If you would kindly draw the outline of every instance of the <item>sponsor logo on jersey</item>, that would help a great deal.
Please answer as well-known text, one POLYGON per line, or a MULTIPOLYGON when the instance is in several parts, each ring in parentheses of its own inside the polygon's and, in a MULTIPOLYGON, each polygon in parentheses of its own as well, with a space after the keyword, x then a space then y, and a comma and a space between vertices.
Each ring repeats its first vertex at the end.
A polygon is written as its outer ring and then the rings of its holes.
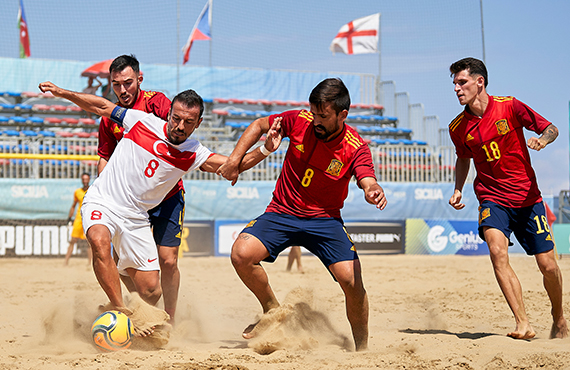
POLYGON ((300 145, 296 145, 295 148, 301 152, 304 153, 304 145, 302 144, 298 144, 300 145))
POLYGON ((466 141, 469 141, 474 139, 474 137, 472 135, 468 134, 466 138, 466 141))
POLYGON ((507 134, 510 130, 510 128, 506 119, 502 119, 496 122, 495 121, 496 128, 497 126, 497 131, 499 135, 503 135, 507 134))
POLYGON ((552 238, 550 233, 549 232, 546 238, 547 241, 552 241, 552 238))
POLYGON ((245 228, 252 227, 256 222, 256 220, 253 220, 249 222, 245 227, 245 228))
POLYGON ((150 264, 151 263, 157 260, 157 258, 151 259, 150 258, 147 260, 150 264))
POLYGON ((298 116, 298 117, 303 118, 310 122, 312 122, 314 118, 312 113, 308 111, 304 110, 301 110, 298 116))
POLYGON ((334 176, 339 176, 342 168, 344 165, 342 162, 336 159, 332 159, 326 171, 324 171, 334 176))
POLYGON ((115 125, 114 129, 113 127, 113 132, 114 134, 118 134, 122 132, 120 127, 117 125, 115 125))

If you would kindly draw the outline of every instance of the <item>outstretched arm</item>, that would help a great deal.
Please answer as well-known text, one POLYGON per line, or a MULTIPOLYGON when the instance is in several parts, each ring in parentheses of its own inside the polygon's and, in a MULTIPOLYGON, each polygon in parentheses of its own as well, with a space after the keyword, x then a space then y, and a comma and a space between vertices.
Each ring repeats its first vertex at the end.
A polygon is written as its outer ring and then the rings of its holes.
POLYGON ((383 210, 387 204, 387 200, 384 193, 383 189, 377 182, 373 177, 364 177, 359 182, 360 187, 363 189, 366 201, 371 204, 376 205, 376 208, 383 210))
MULTIPOLYGON (((240 164, 249 149, 258 142, 263 134, 269 131, 270 127, 268 117, 262 117, 252 122, 246 129, 238 141, 234 149, 224 164, 223 163, 217 171, 217 173, 228 180, 231 180, 233 185, 237 180, 239 173, 240 164)), ((275 121, 280 120, 282 119, 276 117, 275 121)))
POLYGON ((559 132, 556 126, 552 124, 546 127, 542 134, 539 138, 533 136, 533 137, 529 138, 527 142, 527 146, 531 149, 538 151, 542 149, 547 145, 555 140, 558 136, 559 132))
POLYGON ((72 102, 79 106, 82 109, 89 112, 94 113, 100 116, 110 117, 116 105, 109 101, 101 97, 95 95, 82 93, 63 89, 50 82, 44 82, 39 84, 39 89, 43 92, 51 92, 54 96, 63 98, 72 102))
MULTIPOLYGON (((240 162, 237 170, 241 173, 253 167, 267 157, 268 153, 273 152, 278 148, 282 140, 281 125, 281 119, 277 118, 267 133, 267 137, 263 146, 261 146, 246 154, 240 162), (266 150, 265 154, 262 150, 262 147, 266 150)), ((219 175, 221 175, 221 169, 228 162, 228 157, 219 154, 215 154, 210 157, 206 161, 201 167, 202 170, 208 172, 215 172, 219 175)), ((233 186, 237 181, 237 177, 233 180, 231 180, 233 186)))
POLYGON ((457 210, 463 209, 465 206, 465 204, 461 203, 462 195, 462 190, 468 174, 470 166, 470 158, 457 158, 456 162, 455 171, 455 188, 454 193, 450 199, 449 202, 450 205, 457 210))

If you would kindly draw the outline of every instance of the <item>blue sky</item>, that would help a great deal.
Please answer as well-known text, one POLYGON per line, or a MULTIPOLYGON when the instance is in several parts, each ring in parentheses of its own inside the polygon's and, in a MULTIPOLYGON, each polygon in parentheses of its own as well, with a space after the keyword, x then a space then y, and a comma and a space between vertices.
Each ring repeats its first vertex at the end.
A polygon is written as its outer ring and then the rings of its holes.
MULTIPOLYGON (((211 57, 213 66, 262 68, 379 74, 378 55, 333 55, 327 48, 340 27, 351 20, 377 12, 381 13, 382 80, 394 80, 398 91, 408 91, 411 103, 423 103, 426 115, 438 115, 443 128, 461 109, 454 95, 448 68, 452 62, 466 56, 483 57, 478 0, 443 0, 425 1, 417 0, 363 1, 315 0, 311 1, 291 0, 287 2, 214 0, 212 34, 212 43, 203 41, 195 43, 190 56, 190 65, 208 65, 211 57)), ((542 193, 557 195, 559 191, 569 189, 569 165, 568 131, 570 91, 566 72, 570 59, 569 41, 570 27, 567 17, 570 12, 570 2, 561 0, 545 1, 516 0, 495 1, 483 0, 483 9, 486 61, 489 72, 489 93, 496 95, 512 95, 526 103, 560 128, 560 135, 556 142, 539 153, 531 153, 542 193)), ((180 21, 177 29, 177 2, 173 0, 159 2, 146 0, 117 2, 106 0, 95 2, 71 0, 23 0, 29 27, 32 57, 43 59, 95 61, 112 58, 125 53, 133 53, 144 63, 175 64, 183 57, 179 52, 206 0, 179 1, 180 21)), ((5 0, 0 3, 0 57, 18 57, 17 0, 5 0)))

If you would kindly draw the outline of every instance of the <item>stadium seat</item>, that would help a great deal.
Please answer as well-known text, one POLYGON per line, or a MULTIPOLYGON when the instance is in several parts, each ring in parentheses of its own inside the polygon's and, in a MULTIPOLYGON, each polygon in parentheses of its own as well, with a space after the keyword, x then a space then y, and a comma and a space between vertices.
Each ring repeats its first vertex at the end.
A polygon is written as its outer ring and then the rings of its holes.
POLYGON ((23 111, 27 111, 31 110, 33 106, 32 105, 24 104, 16 104, 15 106, 15 110, 23 111))
POLYGON ((14 137, 20 136, 20 132, 16 130, 6 130, 2 133, 7 136, 14 137))
POLYGON ((29 137, 37 137, 38 135, 38 133, 34 131, 30 130, 22 130, 21 132, 24 136, 29 137))
POLYGON ((6 91, 2 91, 4 92, 0 92, 0 96, 11 97, 20 97, 21 95, 21 93, 20 92, 6 91))
POLYGON ((64 131, 59 131, 61 132, 56 132, 56 136, 61 137, 65 137, 70 138, 68 137, 73 137, 74 135, 73 133, 64 131))
POLYGON ((80 118, 79 121, 80 124, 89 125, 95 125, 96 123, 97 122, 93 119, 89 118, 80 118))
POLYGON ((26 118, 26 123, 34 125, 35 124, 43 124, 45 119, 38 117, 31 116, 26 118))
POLYGON ((37 97, 41 94, 40 93, 27 91, 26 92, 22 92, 21 95, 24 98, 32 98, 37 97))
POLYGON ((227 116, 228 114, 228 112, 224 110, 218 109, 214 109, 213 108, 212 113, 215 114, 222 116, 227 116))
POLYGON ((59 124, 63 121, 62 120, 61 118, 53 117, 48 117, 44 119, 44 122, 50 124, 59 124))
POLYGON ((79 119, 75 118, 64 118, 60 121, 63 123, 69 124, 73 124, 74 125, 79 123, 79 119))
POLYGON ((45 131, 45 130, 43 131, 39 131, 38 134, 45 137, 54 137, 56 136, 54 132, 50 131, 45 131))
POLYGON ((32 106, 32 110, 37 111, 48 111, 50 110, 50 106, 45 104, 35 104, 32 106))
POLYGON ((1 103, 0 104, 0 111, 5 110, 14 110, 16 106, 15 104, 1 103))
POLYGON ((91 136, 90 133, 86 132, 78 132, 74 133, 75 138, 76 137, 83 138, 89 138, 91 136))
POLYGON ((0 116, 0 124, 4 123, 8 123, 9 122, 9 118, 4 116, 0 116))
POLYGON ((13 116, 9 117, 9 123, 15 123, 24 124, 26 122, 26 118, 18 116, 13 116))
POLYGON ((68 107, 67 105, 66 111, 71 112, 81 112, 82 110, 81 108, 75 105, 69 105, 68 107))
POLYGON ((50 110, 55 111, 65 111, 67 110, 67 106, 63 105, 51 105, 50 108, 50 110))

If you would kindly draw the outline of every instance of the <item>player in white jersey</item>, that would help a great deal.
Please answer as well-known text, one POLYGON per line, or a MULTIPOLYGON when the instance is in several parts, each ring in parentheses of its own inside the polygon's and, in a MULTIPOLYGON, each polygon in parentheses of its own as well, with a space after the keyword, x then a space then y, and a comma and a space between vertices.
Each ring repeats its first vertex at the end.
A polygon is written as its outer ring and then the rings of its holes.
MULTIPOLYGON (((188 139, 201 122, 204 108, 202 98, 192 90, 183 91, 173 99, 167 122, 151 114, 119 107, 105 99, 97 96, 62 89, 50 82, 44 82, 39 85, 40 90, 71 101, 86 111, 110 118, 125 127, 125 134, 104 170, 91 186, 85 197, 82 209, 83 224, 86 236, 93 250, 93 268, 99 282, 114 308, 131 315, 130 309, 126 308, 122 297, 119 273, 129 275, 133 281, 137 291, 145 301, 154 305, 160 297, 158 254, 150 228, 147 211, 159 204, 167 193, 186 172, 198 168, 207 172, 216 172, 228 157, 213 153, 193 139, 188 139), (116 265, 111 254, 111 241, 116 248, 119 260, 116 265)), ((281 141, 280 121, 276 121, 268 133, 265 145, 248 153, 240 165, 241 172, 253 167, 279 146, 281 141)), ((144 336, 152 332, 152 328, 139 328, 138 333, 144 336)))

